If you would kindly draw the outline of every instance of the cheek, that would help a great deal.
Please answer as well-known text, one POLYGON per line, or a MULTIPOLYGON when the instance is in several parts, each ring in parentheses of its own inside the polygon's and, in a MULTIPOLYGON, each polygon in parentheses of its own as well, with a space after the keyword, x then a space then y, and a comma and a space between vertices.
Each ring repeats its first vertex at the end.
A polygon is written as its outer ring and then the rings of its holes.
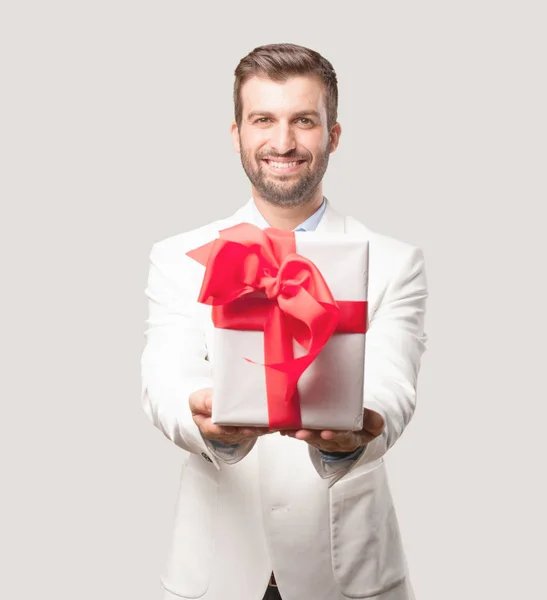
POLYGON ((267 143, 267 134, 263 131, 247 131, 244 133, 242 133, 240 141, 242 146, 247 153, 255 155, 256 151, 258 150, 267 143))
POLYGON ((327 134, 323 132, 313 132, 311 131, 304 135, 299 139, 299 145, 315 156, 323 154, 325 150, 329 143, 329 139, 327 134))
POLYGON ((258 130, 241 137, 241 143, 246 153, 255 159, 257 154, 261 153, 263 154, 270 146, 270 142, 269 144, 270 137, 267 131, 262 131, 258 130))

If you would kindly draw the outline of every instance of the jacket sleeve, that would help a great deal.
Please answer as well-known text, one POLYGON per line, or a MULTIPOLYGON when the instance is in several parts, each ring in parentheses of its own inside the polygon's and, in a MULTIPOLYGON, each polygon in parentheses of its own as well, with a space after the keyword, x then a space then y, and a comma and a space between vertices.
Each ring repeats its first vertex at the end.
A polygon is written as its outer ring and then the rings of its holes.
POLYGON ((413 247, 406 256, 387 286, 382 298, 371 317, 367 328, 364 379, 364 407, 375 411, 383 417, 385 424, 384 432, 366 445, 365 450, 357 460, 348 463, 335 470, 330 466, 327 473, 311 447, 310 456, 321 477, 331 477, 330 485, 348 472, 379 461, 399 438, 410 421, 415 410, 417 395, 417 381, 422 355, 426 348, 427 336, 424 331, 424 318, 428 293, 423 253, 421 249, 413 247))
POLYGON ((212 371, 208 356, 204 332, 199 321, 197 296, 199 292, 199 284, 190 265, 191 259, 158 242, 151 249, 147 287, 145 293, 148 299, 148 316, 145 332, 146 344, 141 358, 142 396, 143 409, 154 425, 169 439, 182 449, 201 456, 215 465, 218 470, 221 463, 236 463, 246 455, 254 445, 254 441, 239 445, 233 454, 218 452, 214 445, 203 438, 199 429, 193 420, 189 406, 189 396, 196 390, 212 386, 212 371))

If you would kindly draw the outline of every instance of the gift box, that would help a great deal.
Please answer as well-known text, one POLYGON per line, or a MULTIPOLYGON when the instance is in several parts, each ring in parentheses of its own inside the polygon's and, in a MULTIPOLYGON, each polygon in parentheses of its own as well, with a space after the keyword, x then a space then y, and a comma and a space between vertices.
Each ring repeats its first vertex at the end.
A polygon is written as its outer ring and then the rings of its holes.
POLYGON ((219 239, 187 253, 206 267, 198 301, 212 305, 212 317, 215 328, 213 363, 213 398, 212 421, 221 425, 244 426, 267 426, 271 429, 313 429, 358 430, 362 428, 368 273, 368 240, 342 233, 290 232, 269 228, 263 230, 245 222, 219 232, 219 239))

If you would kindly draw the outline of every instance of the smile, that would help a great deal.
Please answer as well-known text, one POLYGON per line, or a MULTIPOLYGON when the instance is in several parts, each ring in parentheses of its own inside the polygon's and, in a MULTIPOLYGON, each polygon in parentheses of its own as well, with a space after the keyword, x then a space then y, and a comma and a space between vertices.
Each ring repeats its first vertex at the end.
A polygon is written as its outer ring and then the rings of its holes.
POLYGON ((271 171, 277 173, 290 173, 298 171, 301 166, 306 160, 286 161, 278 161, 271 159, 262 159, 268 166, 271 171))

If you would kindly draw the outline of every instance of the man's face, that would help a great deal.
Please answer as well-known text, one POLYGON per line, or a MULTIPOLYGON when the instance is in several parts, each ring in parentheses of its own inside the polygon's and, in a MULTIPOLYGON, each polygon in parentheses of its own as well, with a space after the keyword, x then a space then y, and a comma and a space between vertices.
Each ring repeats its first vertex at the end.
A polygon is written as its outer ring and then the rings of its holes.
POLYGON ((254 188, 264 200, 274 205, 287 207, 305 204, 317 189, 327 168, 330 153, 335 150, 341 130, 337 123, 329 133, 327 122, 324 85, 316 77, 299 76, 280 82, 254 76, 241 87, 242 111, 242 122, 239 132, 236 124, 231 125, 235 149, 241 154, 242 165, 254 188))

